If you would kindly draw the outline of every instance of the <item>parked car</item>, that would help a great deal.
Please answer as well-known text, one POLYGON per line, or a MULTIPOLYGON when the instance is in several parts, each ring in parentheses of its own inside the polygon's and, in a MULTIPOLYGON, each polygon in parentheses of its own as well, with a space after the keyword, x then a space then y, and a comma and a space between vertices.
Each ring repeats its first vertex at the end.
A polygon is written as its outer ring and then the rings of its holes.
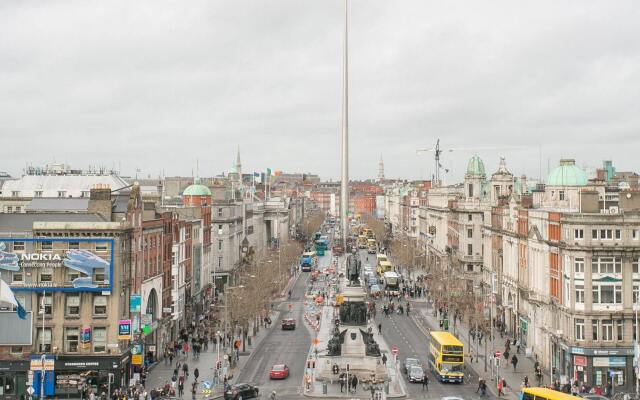
POLYGON ((258 388, 252 385, 245 383, 240 383, 234 385, 228 390, 224 394, 224 400, 241 400, 251 398, 257 398, 259 393, 258 388))
POLYGON ((296 326, 296 320, 292 318, 284 318, 286 319, 282 319, 281 324, 282 330, 295 330, 296 326))
POLYGON ((408 374, 408 373, 413 366, 417 366, 421 367, 421 364, 418 358, 406 358, 404 363, 403 366, 403 372, 408 374))
POLYGON ((271 369, 269 373, 270 380, 271 379, 286 379, 289 375, 289 367, 285 364, 275 364, 271 369))
POLYGON ((411 367, 408 373, 408 378, 409 382, 414 383, 419 382, 423 382, 425 378, 425 374, 423 368, 420 366, 411 366, 411 367))

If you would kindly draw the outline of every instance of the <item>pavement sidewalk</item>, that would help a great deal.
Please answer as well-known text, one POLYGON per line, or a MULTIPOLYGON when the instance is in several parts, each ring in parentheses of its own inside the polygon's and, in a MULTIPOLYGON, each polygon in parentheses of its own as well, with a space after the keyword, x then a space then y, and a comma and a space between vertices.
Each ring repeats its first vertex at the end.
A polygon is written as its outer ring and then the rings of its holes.
MULTIPOLYGON (((487 363, 487 373, 484 369, 484 342, 477 350, 477 342, 470 345, 469 328, 464 322, 456 322, 455 330, 451 322, 449 331, 455 334, 458 339, 462 341, 466 349, 472 349, 475 354, 473 364, 467 356, 466 365, 472 369, 478 376, 485 377, 489 391, 497 396, 497 383, 495 377, 495 369, 492 370, 493 355, 496 350, 503 352, 506 338, 495 337, 493 349, 488 342, 487 352, 488 356, 487 363)), ((518 399, 524 376, 528 376, 530 385, 536 386, 534 367, 535 360, 531 357, 527 357, 522 352, 517 354, 518 362, 515 372, 511 362, 502 357, 500 361, 499 374, 507 382, 507 388, 503 397, 511 399, 518 399)), ((429 308, 429 303, 413 301, 415 309, 420 311, 419 317, 415 313, 411 316, 426 335, 432 329, 439 329, 439 317, 433 317, 433 308, 429 308)), ((543 384, 550 382, 548 372, 543 370, 543 384)), ((515 347, 511 346, 512 352, 515 351, 515 347)))
MULTIPOLYGON (((185 383, 185 398, 189 396, 191 386, 194 381, 193 371, 197 368, 199 371, 199 384, 196 399, 205 399, 221 397, 223 393, 222 382, 214 388, 213 393, 205 395, 203 392, 202 382, 206 381, 213 382, 214 369, 217 358, 216 351, 216 346, 210 344, 208 351, 202 351, 199 358, 195 359, 191 353, 188 356, 179 358, 181 363, 187 362, 189 369, 189 376, 185 383)), ((162 387, 166 381, 170 381, 177 361, 175 358, 172 364, 168 365, 165 360, 159 361, 156 365, 149 373, 146 386, 148 390, 162 387)), ((241 353, 235 367, 230 370, 229 374, 234 376, 229 380, 232 383, 240 370, 244 367, 253 350, 260 346, 261 342, 273 328, 275 324, 267 328, 264 327, 252 338, 250 346, 247 340, 245 351, 241 353)), ((276 320, 279 312, 273 311, 270 315, 271 320, 276 320)), ((224 352, 221 348, 220 359, 223 357, 224 352)))
MULTIPOLYGON (((190 392, 193 381, 193 372, 197 367, 200 375, 198 381, 201 384, 198 386, 196 398, 199 399, 222 398, 223 394, 222 381, 215 387, 211 394, 204 394, 203 389, 202 382, 206 381, 213 382, 213 378, 215 365, 218 358, 216 354, 216 346, 210 343, 208 351, 202 351, 198 360, 196 360, 191 353, 185 357, 180 357, 180 363, 188 362, 190 376, 185 383, 185 396, 188 396, 190 392)), ((234 383, 236 378, 249 359, 253 351, 259 347, 261 343, 273 328, 274 330, 275 323, 268 327, 261 327, 255 336, 251 336, 251 344, 247 339, 245 350, 240 352, 238 361, 236 363, 235 367, 230 369, 228 373, 231 376, 230 383, 234 383)), ((151 369, 147 378, 147 382, 146 386, 148 390, 162 387, 166 381, 170 382, 177 360, 174 359, 172 365, 168 365, 165 360, 161 360, 151 369)), ((286 300, 287 296, 283 293, 288 293, 289 289, 295 284, 300 275, 299 273, 290 278, 282 292, 282 298, 274 300, 277 302, 286 300)), ((276 310, 270 311, 270 317, 272 321, 277 320, 280 311, 276 310)), ((221 347, 219 359, 222 360, 226 350, 221 347)), ((249 332, 253 331, 252 326, 250 326, 249 332)))

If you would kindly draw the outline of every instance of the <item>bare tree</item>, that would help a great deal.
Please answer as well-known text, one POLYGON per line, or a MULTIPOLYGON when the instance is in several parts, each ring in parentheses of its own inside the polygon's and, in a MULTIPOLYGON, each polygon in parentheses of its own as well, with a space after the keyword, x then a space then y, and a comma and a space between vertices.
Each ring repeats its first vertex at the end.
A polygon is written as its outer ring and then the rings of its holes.
POLYGON ((362 220, 368 228, 372 229, 375 235, 376 239, 380 242, 384 241, 386 236, 387 236, 386 232, 386 228, 384 222, 379 220, 370 213, 362 214, 362 220))
POLYGON ((312 237, 314 233, 318 231, 324 220, 323 213, 318 212, 308 216, 306 221, 304 225, 304 232, 307 238, 308 239, 312 237))

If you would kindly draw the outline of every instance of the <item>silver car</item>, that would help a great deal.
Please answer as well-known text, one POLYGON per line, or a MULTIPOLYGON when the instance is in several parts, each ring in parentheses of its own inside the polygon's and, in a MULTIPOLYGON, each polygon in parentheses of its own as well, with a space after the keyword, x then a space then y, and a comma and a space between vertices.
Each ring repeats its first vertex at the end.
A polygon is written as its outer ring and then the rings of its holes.
POLYGON ((421 366, 420 360, 416 358, 406 358, 403 367, 403 372, 407 374, 409 374, 411 367, 416 366, 421 366))
POLYGON ((423 382, 425 378, 425 376, 424 371, 421 366, 411 366, 408 375, 408 379, 410 383, 423 382))

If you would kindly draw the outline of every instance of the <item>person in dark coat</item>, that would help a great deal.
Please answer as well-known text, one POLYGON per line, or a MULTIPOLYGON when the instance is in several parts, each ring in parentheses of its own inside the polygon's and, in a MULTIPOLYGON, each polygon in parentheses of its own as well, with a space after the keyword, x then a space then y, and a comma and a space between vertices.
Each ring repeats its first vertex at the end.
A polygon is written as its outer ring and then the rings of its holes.
POLYGON ((354 374, 351 380, 351 384, 354 394, 357 391, 358 379, 356 375, 354 374))

